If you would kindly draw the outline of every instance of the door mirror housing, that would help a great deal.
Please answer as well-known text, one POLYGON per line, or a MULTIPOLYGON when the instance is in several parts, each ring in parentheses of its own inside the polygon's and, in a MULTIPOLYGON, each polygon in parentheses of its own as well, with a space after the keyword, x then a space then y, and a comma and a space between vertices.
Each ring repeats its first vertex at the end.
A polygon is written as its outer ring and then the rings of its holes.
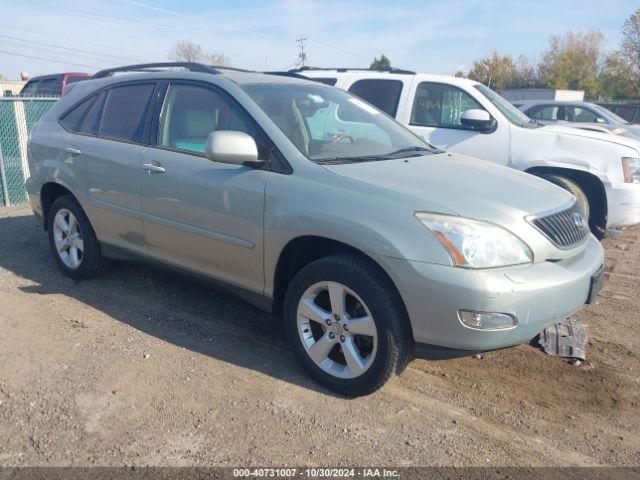
POLYGON ((599 117, 596 118, 596 123, 598 123, 602 124, 606 123, 604 119, 605 118, 599 117))
POLYGON ((482 132, 489 132, 495 130, 495 121, 486 110, 478 109, 470 109, 463 112, 460 117, 460 121, 463 126, 466 126, 482 132))
POLYGON ((205 154, 210 160, 222 163, 237 165, 243 165, 248 164, 253 167, 258 161, 258 149, 255 141, 251 136, 244 132, 238 131, 216 131, 209 134, 206 145, 205 154))

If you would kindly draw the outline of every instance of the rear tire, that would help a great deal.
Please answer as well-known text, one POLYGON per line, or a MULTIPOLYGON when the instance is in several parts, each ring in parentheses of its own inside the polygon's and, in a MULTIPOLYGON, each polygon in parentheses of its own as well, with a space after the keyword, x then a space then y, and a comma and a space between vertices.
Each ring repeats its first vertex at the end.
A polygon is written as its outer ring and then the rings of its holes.
POLYGON ((591 211, 588 198, 577 182, 567 177, 555 174, 541 174, 540 177, 572 193, 576 198, 577 202, 583 210, 585 220, 590 221, 590 211, 591 211))
POLYGON ((64 195, 57 198, 52 205, 47 215, 49 240, 51 249, 54 257, 63 274, 76 280, 92 278, 100 274, 105 266, 106 260, 102 257, 100 245, 89 221, 78 202, 71 195, 64 195))
POLYGON ((284 320, 286 333, 294 351, 306 371, 318 382, 328 388, 350 397, 370 394, 386 383, 393 374, 402 372, 410 357, 412 342, 408 321, 394 288, 375 265, 365 259, 352 255, 335 255, 312 262, 297 273, 289 285, 284 302, 284 320))

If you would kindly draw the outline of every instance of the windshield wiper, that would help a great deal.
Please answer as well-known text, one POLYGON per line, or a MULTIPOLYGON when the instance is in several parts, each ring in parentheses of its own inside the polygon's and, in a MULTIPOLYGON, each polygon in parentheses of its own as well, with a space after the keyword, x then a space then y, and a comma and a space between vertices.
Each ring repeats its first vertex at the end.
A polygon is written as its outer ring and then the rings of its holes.
POLYGON ((435 153, 434 150, 425 147, 417 146, 410 146, 412 147, 407 147, 383 154, 358 156, 342 157, 336 157, 314 160, 316 163, 323 164, 358 163, 372 161, 378 161, 398 158, 402 158, 418 156, 423 152, 435 153), (409 153, 414 153, 414 155, 406 155, 409 153))
POLYGON ((425 147, 419 146, 412 146, 410 147, 402 148, 387 154, 385 154, 385 157, 392 158, 396 158, 406 153, 417 152, 425 152, 434 153, 434 149, 430 149, 425 147))

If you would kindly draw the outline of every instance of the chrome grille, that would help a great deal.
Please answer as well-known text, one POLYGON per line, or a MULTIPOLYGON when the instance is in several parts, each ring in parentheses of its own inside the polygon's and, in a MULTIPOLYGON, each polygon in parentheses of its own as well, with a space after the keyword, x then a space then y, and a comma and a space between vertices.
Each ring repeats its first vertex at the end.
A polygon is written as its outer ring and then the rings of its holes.
POLYGON ((589 227, 588 222, 585 218, 581 208, 576 202, 570 208, 544 216, 531 218, 531 223, 537 228, 558 247, 563 248, 570 248, 579 243, 587 237, 589 233, 589 227))

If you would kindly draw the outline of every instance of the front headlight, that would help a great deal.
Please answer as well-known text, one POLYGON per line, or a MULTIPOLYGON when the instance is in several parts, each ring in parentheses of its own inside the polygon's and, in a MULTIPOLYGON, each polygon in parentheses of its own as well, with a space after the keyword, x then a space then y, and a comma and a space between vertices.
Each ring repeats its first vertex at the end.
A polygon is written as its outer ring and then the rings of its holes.
POLYGON ((449 253, 455 266, 470 268, 487 268, 529 263, 533 262, 533 253, 527 245, 512 233, 503 228, 493 224, 461 217, 423 212, 416 212, 415 215, 418 220, 435 235, 449 253))
POLYGON ((622 157, 622 164, 624 176, 625 183, 640 183, 640 158, 628 157, 622 157))

